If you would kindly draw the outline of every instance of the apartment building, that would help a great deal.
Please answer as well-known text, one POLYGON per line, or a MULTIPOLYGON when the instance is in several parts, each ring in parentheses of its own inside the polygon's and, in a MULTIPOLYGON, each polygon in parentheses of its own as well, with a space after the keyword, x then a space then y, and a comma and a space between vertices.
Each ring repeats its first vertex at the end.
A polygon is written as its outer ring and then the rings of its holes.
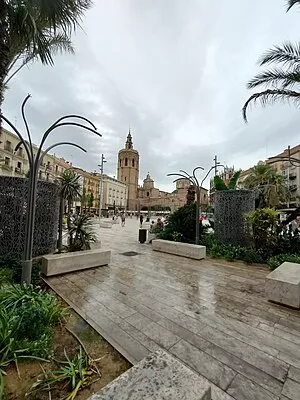
POLYGON ((289 161, 282 159, 288 157, 288 151, 287 149, 273 157, 267 159, 265 163, 272 165, 275 170, 279 173, 282 173, 285 177, 291 193, 291 197, 287 205, 288 208, 292 208, 300 206, 300 144, 290 149, 291 158, 298 160, 298 163, 297 161, 290 163, 289 161))
POLYGON ((108 211, 111 210, 121 211, 126 209, 128 196, 128 191, 126 183, 111 177, 103 173, 102 180, 103 187, 102 191, 103 195, 102 204, 102 210, 108 211))

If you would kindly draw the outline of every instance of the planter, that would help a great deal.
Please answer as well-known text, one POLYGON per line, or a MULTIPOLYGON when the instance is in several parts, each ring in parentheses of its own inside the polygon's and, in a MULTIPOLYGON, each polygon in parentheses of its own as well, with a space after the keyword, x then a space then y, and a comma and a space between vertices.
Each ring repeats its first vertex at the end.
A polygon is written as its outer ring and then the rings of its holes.
POLYGON ((152 241, 152 247, 154 251, 157 251, 176 255, 188 258, 194 259, 198 259, 198 260, 206 258, 206 247, 204 246, 192 244, 177 242, 157 239, 152 241))
POLYGON ((49 255, 42 257, 42 273, 46 276, 50 276, 73 272, 95 267, 102 266, 109 264, 111 260, 111 251, 109 250, 93 249, 95 250, 90 250, 74 252, 67 253, 61 254, 49 255))

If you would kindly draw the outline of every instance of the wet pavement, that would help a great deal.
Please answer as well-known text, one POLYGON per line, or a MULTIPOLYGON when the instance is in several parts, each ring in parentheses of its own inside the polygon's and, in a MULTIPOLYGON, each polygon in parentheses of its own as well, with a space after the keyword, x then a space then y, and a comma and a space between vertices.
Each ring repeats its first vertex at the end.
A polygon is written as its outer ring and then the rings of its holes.
POLYGON ((264 280, 269 271, 263 266, 248 266, 238 262, 230 263, 209 259, 198 261, 152 251, 150 244, 138 244, 138 225, 137 219, 127 219, 125 228, 115 224, 112 228, 97 228, 101 236, 102 248, 112 249, 112 261, 109 266, 48 278, 49 285, 60 295, 105 338, 132 363, 136 363, 151 352, 163 348, 200 374, 203 379, 212 382, 212 400, 277 400, 300 400, 300 312, 270 303, 266 299, 264 293, 264 280))

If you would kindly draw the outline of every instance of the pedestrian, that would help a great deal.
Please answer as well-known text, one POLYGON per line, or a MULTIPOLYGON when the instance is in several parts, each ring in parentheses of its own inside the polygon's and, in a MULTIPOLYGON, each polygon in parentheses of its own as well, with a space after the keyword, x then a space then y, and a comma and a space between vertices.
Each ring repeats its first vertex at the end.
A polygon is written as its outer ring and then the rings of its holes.
POLYGON ((121 226, 124 227, 125 225, 125 215, 123 212, 121 215, 121 226))
POLYGON ((143 221, 143 214, 141 214, 140 217, 140 227, 142 227, 143 221))

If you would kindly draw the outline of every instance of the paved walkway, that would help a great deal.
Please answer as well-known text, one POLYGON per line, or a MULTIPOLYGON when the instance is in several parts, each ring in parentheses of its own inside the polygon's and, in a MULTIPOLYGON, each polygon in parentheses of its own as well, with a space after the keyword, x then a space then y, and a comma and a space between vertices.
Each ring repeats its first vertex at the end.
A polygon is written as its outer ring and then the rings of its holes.
POLYGON ((115 224, 112 229, 100 228, 102 247, 112 249, 112 262, 109 266, 49 279, 49 284, 59 294, 82 316, 131 362, 135 363, 151 352, 161 348, 166 349, 212 383, 213 400, 277 400, 300 400, 300 312, 266 302, 264 295, 264 278, 268 272, 267 268, 210 260, 196 261, 165 254, 153 252, 149 244, 138 244, 138 221, 127 219, 125 228, 115 224))

